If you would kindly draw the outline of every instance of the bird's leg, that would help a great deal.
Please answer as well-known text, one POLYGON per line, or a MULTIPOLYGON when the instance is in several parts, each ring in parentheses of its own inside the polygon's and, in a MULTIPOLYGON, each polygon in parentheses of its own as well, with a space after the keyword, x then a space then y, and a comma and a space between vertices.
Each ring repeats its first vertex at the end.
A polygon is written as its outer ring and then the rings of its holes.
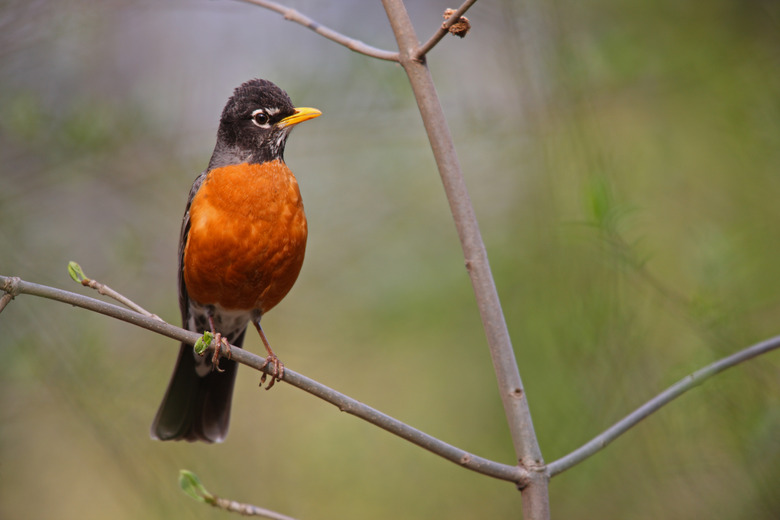
MULTIPOLYGON (((284 374, 284 365, 275 354, 272 350, 259 322, 259 318, 252 320, 259 334, 268 354, 261 368, 262 369, 271 364, 273 367, 273 372, 269 383, 266 388, 266 390, 270 389, 275 383, 277 381, 282 379, 284 374)), ((263 373, 260 382, 261 387, 264 384, 267 378, 267 374, 263 373)))
POLYGON ((231 348, 227 339, 223 337, 220 333, 216 331, 214 320, 212 314, 208 313, 208 319, 211 330, 214 334, 217 346, 214 350, 212 361, 212 369, 221 372, 225 371, 219 367, 219 361, 222 350, 224 349, 226 357, 229 359, 231 358, 231 348))

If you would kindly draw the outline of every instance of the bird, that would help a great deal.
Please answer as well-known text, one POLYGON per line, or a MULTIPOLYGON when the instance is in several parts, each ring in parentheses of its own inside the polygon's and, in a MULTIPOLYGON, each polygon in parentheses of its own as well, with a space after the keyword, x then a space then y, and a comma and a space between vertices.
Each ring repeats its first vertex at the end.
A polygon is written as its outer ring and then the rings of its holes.
POLYGON ((272 350, 260 324, 261 317, 285 297, 297 279, 304 259, 308 228, 297 180, 284 161, 284 151, 288 136, 295 125, 322 115, 320 110, 308 107, 295 107, 286 92, 268 80, 252 79, 236 88, 223 109, 218 128, 216 145, 207 167, 195 180, 190 191, 181 228, 178 255, 178 288, 183 327, 199 333, 212 332, 218 346, 210 355, 197 355, 191 345, 182 342, 173 374, 151 427, 152 439, 200 441, 208 443, 223 442, 228 431, 237 363, 229 359, 230 346, 242 347, 248 323, 255 325, 267 352, 266 364, 272 364, 273 372, 268 388, 283 377, 284 366, 272 350), (224 348, 227 358, 219 354, 224 348))

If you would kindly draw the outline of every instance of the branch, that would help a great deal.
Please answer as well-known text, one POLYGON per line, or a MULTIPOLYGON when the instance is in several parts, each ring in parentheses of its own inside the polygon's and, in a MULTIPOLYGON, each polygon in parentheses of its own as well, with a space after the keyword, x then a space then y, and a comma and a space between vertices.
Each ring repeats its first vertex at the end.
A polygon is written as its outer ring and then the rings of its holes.
POLYGON ((14 297, 14 296, 11 292, 7 292, 1 297, 0 298, 0 314, 3 310, 14 297))
POLYGON ((278 513, 274 511, 256 506, 251 504, 243 503, 228 499, 217 497, 215 496, 210 504, 215 507, 230 512, 238 513, 243 516, 256 516, 266 518, 273 520, 295 520, 294 518, 278 513))
POLYGON ((162 321, 164 321, 158 316, 146 310, 142 307, 120 293, 116 291, 107 285, 87 277, 78 263, 70 261, 68 265, 68 271, 72 279, 82 285, 96 290, 99 294, 107 296, 116 300, 132 310, 149 317, 162 321))
POLYGON ((411 21, 402 0, 382 0, 400 51, 400 61, 410 81, 431 146, 458 233, 486 337, 515 452, 521 467, 529 470, 529 483, 522 488, 524 518, 528 520, 550 519, 548 477, 533 425, 531 415, 502 309, 477 220, 465 183, 452 138, 430 72, 423 60, 417 58, 418 41, 411 21))
MULTIPOLYGON (((362 419, 467 469, 499 479, 513 482, 520 486, 524 485, 527 479, 527 473, 523 468, 500 463, 474 455, 442 441, 307 377, 285 368, 283 381, 337 406, 341 410, 362 419)), ((42 297, 65 303, 103 314, 135 325, 174 339, 194 345, 202 335, 143 315, 119 306, 70 292, 21 280, 15 277, 0 276, 0 289, 13 296, 24 294, 42 297)), ((231 359, 245 365, 272 375, 273 367, 265 363, 265 359, 238 347, 231 349, 231 359)))
POLYGON ((410 20, 401 0, 383 0, 387 12, 401 51, 401 62, 409 77, 447 196, 464 253, 466 266, 471 279, 494 365, 505 410, 510 426, 518 458, 524 465, 533 466, 541 464, 541 454, 538 447, 511 343, 480 231, 465 183, 452 138, 428 68, 413 56, 416 39, 410 20))
POLYGON ((425 43, 418 48, 414 54, 416 60, 420 60, 443 38, 447 35, 451 26, 454 25, 477 0, 466 0, 440 27, 425 43))
POLYGON ((322 36, 346 47, 355 52, 379 59, 398 62, 400 54, 371 46, 363 42, 349 37, 327 27, 322 25, 294 9, 285 6, 272 1, 264 0, 239 0, 241 1, 252 4, 271 10, 280 14, 287 20, 300 24, 322 36))
POLYGON ((645 418, 687 391, 701 384, 713 376, 727 369, 771 351, 780 348, 780 335, 746 348, 736 353, 721 359, 693 373, 674 384, 605 431, 578 449, 548 465, 548 470, 551 477, 564 471, 581 462, 604 448, 610 443, 645 418))
POLYGON ((187 470, 180 470, 179 480, 179 484, 184 493, 196 500, 229 512, 235 512, 245 516, 258 516, 274 520, 296 520, 293 518, 271 510, 253 505, 219 497, 209 492, 201 482, 197 475, 187 470))

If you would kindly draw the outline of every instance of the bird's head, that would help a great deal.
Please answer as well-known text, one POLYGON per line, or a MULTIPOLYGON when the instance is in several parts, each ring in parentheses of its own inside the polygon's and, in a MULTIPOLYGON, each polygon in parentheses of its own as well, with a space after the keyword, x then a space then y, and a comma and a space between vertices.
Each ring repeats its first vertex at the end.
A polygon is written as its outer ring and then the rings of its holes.
POLYGON ((319 110, 307 107, 294 107, 288 95, 281 89, 271 82, 263 79, 253 79, 236 88, 232 96, 228 101, 221 116, 216 147, 209 166, 211 168, 244 162, 259 163, 275 160, 282 160, 287 137, 296 124, 322 115, 319 110))

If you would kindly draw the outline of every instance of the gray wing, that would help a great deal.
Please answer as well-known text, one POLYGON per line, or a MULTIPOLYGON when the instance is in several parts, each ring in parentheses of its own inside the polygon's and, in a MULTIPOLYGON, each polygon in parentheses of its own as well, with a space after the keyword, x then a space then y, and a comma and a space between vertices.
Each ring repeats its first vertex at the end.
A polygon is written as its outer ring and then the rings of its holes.
POLYGON ((189 299, 184 276, 184 253, 190 228, 190 209, 193 199, 206 177, 208 169, 199 175, 195 180, 190 190, 185 211, 183 218, 180 234, 178 257, 178 283, 179 301, 182 318, 182 324, 184 328, 189 328, 190 324, 190 310, 189 299))

